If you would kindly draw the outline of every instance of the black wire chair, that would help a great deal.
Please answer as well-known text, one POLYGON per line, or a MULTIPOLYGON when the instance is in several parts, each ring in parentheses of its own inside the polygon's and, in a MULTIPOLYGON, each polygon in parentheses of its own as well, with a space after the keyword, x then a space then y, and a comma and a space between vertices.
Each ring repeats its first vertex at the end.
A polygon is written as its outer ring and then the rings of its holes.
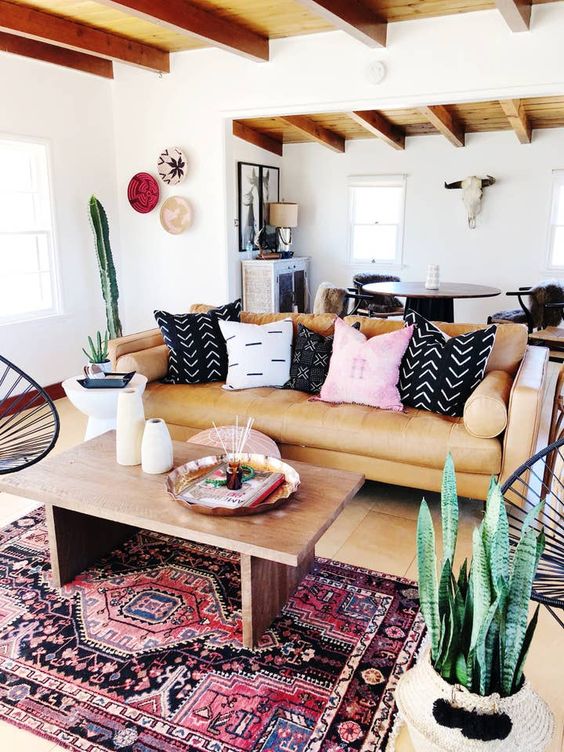
POLYGON ((60 427, 59 417, 53 401, 39 385, 19 368, 0 355, 0 474, 13 473, 40 461, 52 450, 58 438, 60 427))
POLYGON ((506 502, 509 524, 509 534, 513 547, 518 542, 523 522, 528 512, 541 501, 545 501, 542 511, 532 523, 532 527, 538 532, 544 528, 546 542, 544 551, 540 559, 532 590, 532 599, 544 605, 564 629, 564 622, 555 609, 564 609, 564 436, 536 454, 516 470, 501 487, 506 502))

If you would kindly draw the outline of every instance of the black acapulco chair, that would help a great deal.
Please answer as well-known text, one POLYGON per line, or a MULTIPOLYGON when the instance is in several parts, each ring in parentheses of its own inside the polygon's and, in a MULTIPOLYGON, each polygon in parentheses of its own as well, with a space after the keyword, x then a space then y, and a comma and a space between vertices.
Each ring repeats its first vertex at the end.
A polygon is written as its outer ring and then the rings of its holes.
POLYGON ((510 540, 513 547, 517 544, 525 515, 540 502, 544 500, 544 507, 531 526, 538 532, 544 528, 546 543, 538 567, 533 586, 531 599, 545 606, 564 629, 563 615, 556 612, 564 608, 564 437, 561 437, 533 456, 517 469, 502 486, 502 492, 505 499, 508 515, 510 540))
POLYGON ((19 368, 0 355, 0 475, 16 472, 41 460, 53 449, 58 438, 60 427, 59 417, 53 402, 44 389, 19 368))

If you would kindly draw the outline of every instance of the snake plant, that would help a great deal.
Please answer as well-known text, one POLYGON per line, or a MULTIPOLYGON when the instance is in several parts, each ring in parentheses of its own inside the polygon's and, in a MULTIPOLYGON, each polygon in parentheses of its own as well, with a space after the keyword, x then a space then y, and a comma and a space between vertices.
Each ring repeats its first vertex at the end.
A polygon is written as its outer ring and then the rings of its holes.
POLYGON ((122 328, 119 316, 118 305, 119 294, 114 263, 110 244, 108 219, 103 206, 96 197, 92 196, 89 202, 89 209, 91 222, 94 234, 99 271, 103 297, 105 304, 106 312, 107 328, 112 339, 122 337, 122 328))
POLYGON ((509 529, 505 505, 499 486, 492 478, 487 498, 485 513, 480 526, 473 532, 471 564, 465 560, 455 578, 453 567, 458 529, 458 501, 453 460, 449 454, 444 469, 441 496, 442 540, 442 558, 438 577, 434 526, 428 505, 424 499, 421 504, 417 527, 417 552, 421 609, 429 632, 432 665, 442 678, 453 685, 458 684, 481 696, 497 693, 508 697, 520 689, 524 680, 523 672, 524 664, 538 619, 538 606, 528 625, 528 609, 534 576, 544 545, 544 533, 537 534, 531 525, 542 506, 542 502, 524 518, 519 542, 511 555, 509 541, 509 529))
POLYGON ((88 350, 82 348, 90 363, 98 364, 107 362, 109 353, 108 348, 108 334, 106 331, 104 337, 102 337, 101 332, 97 330, 95 341, 88 335, 88 350))

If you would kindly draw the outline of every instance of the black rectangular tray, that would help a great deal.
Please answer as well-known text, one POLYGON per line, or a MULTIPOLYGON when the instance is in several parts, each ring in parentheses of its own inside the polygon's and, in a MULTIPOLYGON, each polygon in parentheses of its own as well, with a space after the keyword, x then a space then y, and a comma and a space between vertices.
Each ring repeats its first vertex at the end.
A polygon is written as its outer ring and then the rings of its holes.
POLYGON ((135 374, 135 371, 127 373, 109 373, 102 379, 98 379, 86 378, 78 379, 78 383, 84 388, 89 389, 99 389, 122 388, 128 385, 135 374))

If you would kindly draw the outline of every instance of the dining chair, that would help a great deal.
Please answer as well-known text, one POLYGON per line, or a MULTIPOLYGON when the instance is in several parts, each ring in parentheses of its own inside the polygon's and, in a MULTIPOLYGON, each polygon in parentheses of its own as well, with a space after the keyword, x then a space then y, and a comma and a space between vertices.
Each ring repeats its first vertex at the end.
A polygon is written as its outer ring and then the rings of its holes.
POLYGON ((388 295, 368 295, 362 291, 363 286, 370 283, 389 282, 397 282, 401 281, 399 277, 391 275, 368 273, 358 273, 353 276, 353 287, 347 288, 349 293, 355 296, 354 300, 355 302, 351 311, 351 315, 363 315, 378 318, 387 318, 393 316, 404 316, 404 307, 400 300, 394 296, 388 295))

